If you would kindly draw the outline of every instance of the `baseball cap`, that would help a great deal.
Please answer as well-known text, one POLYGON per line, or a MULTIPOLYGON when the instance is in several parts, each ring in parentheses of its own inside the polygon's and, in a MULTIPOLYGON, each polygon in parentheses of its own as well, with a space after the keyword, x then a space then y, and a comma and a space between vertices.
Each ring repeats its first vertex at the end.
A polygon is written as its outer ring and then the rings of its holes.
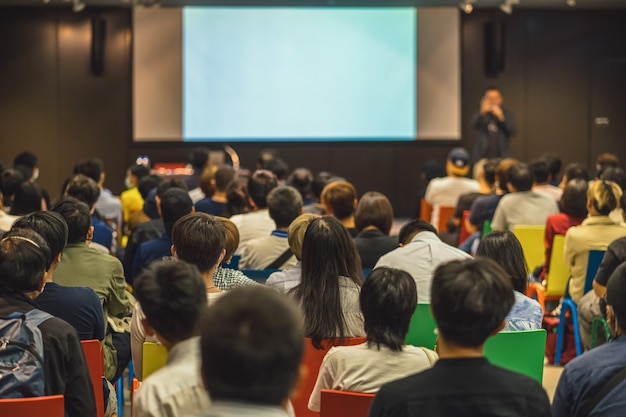
POLYGON ((454 166, 458 168, 462 168, 466 167, 469 163, 470 157, 468 151, 460 147, 458 147, 451 150, 448 156, 448 161, 450 161, 454 166))

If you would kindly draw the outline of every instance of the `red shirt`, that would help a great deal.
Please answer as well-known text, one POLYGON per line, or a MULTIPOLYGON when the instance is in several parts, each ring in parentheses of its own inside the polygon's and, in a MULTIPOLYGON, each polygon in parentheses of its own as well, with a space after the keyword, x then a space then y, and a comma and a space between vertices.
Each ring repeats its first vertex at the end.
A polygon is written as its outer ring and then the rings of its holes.
POLYGON ((555 235, 559 234, 564 236, 570 227, 577 226, 581 224, 584 218, 578 218, 572 217, 564 213, 552 214, 547 218, 544 239, 545 249, 545 260, 541 278, 544 278, 549 271, 553 240, 555 235))

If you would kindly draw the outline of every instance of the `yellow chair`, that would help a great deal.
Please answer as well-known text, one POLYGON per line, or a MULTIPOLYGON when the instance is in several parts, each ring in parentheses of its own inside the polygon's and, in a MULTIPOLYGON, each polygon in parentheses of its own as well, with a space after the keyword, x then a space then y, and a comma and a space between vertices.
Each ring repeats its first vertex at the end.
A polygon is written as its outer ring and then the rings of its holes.
POLYGON ((143 347, 142 370, 142 380, 143 380, 166 364, 168 352, 164 346, 160 344, 152 342, 144 342, 143 347))
POLYGON ((518 225, 513 228, 513 233, 518 239, 522 247, 527 264, 531 270, 544 263, 545 255, 544 238, 545 230, 545 226, 538 226, 518 225))
POLYGON ((549 272, 546 278, 547 282, 546 287, 538 283, 533 283, 529 284, 526 295, 532 297, 535 293, 537 296, 537 300, 545 311, 545 300, 559 300, 564 294, 570 274, 569 270, 565 262, 564 253, 564 249, 565 235, 555 235, 553 241, 549 272))

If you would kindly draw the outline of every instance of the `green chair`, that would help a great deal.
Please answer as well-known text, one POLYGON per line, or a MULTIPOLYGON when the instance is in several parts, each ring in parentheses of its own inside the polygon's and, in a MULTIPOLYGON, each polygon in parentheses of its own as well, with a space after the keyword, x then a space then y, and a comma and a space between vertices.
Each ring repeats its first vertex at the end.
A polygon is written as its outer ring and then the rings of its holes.
POLYGON ((590 347, 592 349, 598 346, 598 329, 601 328, 603 329, 605 340, 605 342, 609 342, 611 338, 611 333, 607 321, 602 317, 595 317, 592 322, 591 338, 591 342, 590 347))
POLYGON ((545 329, 536 330, 501 332, 496 335, 489 338, 485 344, 484 355, 491 363, 506 369, 526 375, 542 383, 547 333, 545 329))
POLYGON ((406 339, 406 344, 424 347, 433 350, 436 343, 437 334, 436 329, 436 324, 431 312, 430 304, 423 304, 419 303, 411 319, 408 333, 406 339))
POLYGON ((492 230, 491 224, 492 222, 491 220, 487 220, 483 223, 482 236, 484 236, 490 233, 492 230))

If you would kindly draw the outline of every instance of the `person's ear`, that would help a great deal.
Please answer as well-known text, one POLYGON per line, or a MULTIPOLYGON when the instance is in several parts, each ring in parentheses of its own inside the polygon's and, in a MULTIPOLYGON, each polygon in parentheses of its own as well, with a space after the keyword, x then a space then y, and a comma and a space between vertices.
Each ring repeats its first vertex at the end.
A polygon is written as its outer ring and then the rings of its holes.
POLYGON ((159 214, 159 217, 162 217, 161 206, 161 198, 159 196, 155 196, 155 200, 158 214, 159 214))
POLYGON ((86 240, 92 241, 94 232, 94 227, 92 226, 90 226, 90 227, 87 234, 86 240))
POLYGON ((146 335, 151 337, 155 335, 156 333, 153 327, 149 324, 147 318, 146 320, 145 318, 141 320, 141 324, 143 327, 144 331, 146 335))
POLYGON ((219 257, 218 261, 216 265, 221 265, 223 260, 224 260, 226 253, 226 249, 222 249, 222 250, 219 257))
POLYGON ((178 257, 176 249, 174 245, 172 245, 170 249, 172 256, 178 260, 178 257))
POLYGON ((190 213, 191 214, 196 212, 195 206, 192 206, 190 213))
POLYGON ((106 176, 106 173, 105 172, 101 172, 99 180, 99 185, 103 184, 105 180, 106 176))
POLYGON ((37 292, 41 293, 42 292, 46 282, 48 278, 48 273, 49 272, 45 271, 42 276, 41 280, 40 281, 37 285, 37 292))
POLYGON ((257 210, 258 207, 257 206, 251 197, 248 197, 248 202, 250 206, 251 206, 253 210, 257 210))
POLYGON ((514 186, 511 185, 511 183, 507 183, 507 188, 509 192, 513 193, 517 191, 514 186))
POLYGON ((606 309, 606 320, 610 330, 613 331, 615 328, 615 317, 613 307, 607 304, 606 309))
POLYGON ((491 332, 489 336, 493 336, 497 334, 503 330, 506 326, 506 320, 503 320, 494 331, 491 332))
POLYGON ((359 199, 355 198, 353 203, 353 207, 355 210, 358 204, 358 200, 359 199))

